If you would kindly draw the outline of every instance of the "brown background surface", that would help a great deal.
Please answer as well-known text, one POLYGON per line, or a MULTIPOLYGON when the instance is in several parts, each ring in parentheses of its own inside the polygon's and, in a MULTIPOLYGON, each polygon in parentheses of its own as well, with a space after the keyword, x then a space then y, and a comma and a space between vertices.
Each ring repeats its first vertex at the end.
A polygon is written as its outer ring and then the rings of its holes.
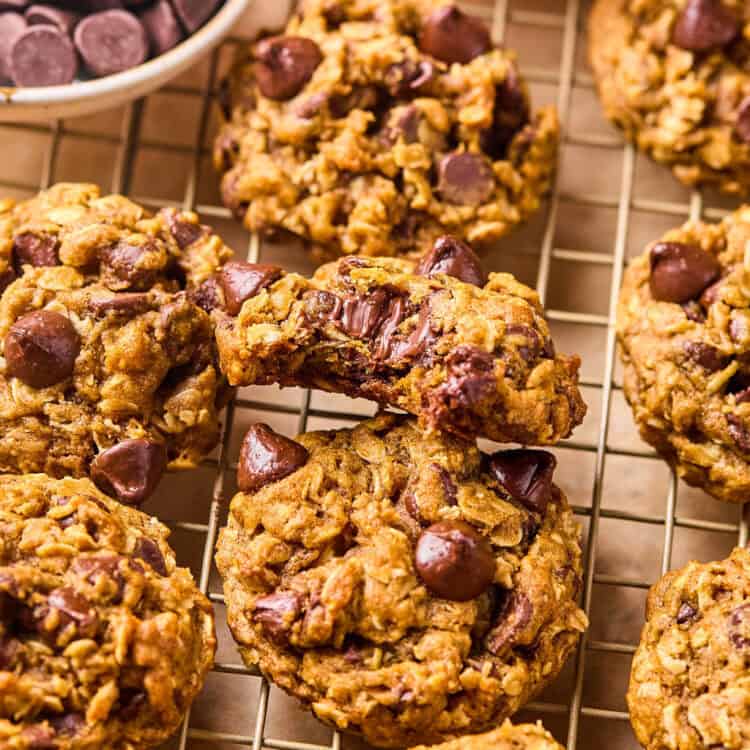
MULTIPOLYGON (((687 218, 690 210, 715 218, 733 204, 713 196, 692 196, 665 172, 623 146, 620 136, 601 117, 586 62, 585 31, 586 4, 570 0, 499 0, 494 16, 496 37, 517 50, 535 101, 559 103, 565 132, 557 187, 546 209, 529 225, 500 243, 485 259, 488 269, 511 271, 528 284, 538 286, 546 302, 558 350, 582 354, 588 417, 572 438, 554 451, 559 458, 558 481, 578 510, 589 558, 590 630, 582 657, 572 659, 558 681, 519 719, 540 719, 569 748, 624 750, 637 748, 624 709, 630 657, 641 627, 646 588, 665 570, 695 558, 706 560, 724 556, 746 534, 739 508, 723 505, 684 485, 673 486, 669 471, 638 438, 622 394, 619 365, 614 365, 611 310, 622 261, 638 253, 646 242, 687 218)), ((221 206, 209 152, 218 117, 211 93, 232 59, 238 41, 282 20, 288 0, 257 0, 231 39, 199 66, 141 103, 76 120, 37 126, 0 125, 0 186, 3 194, 24 197, 57 180, 93 181, 151 207, 182 205, 200 210, 238 253, 256 259, 258 249, 221 206)), ((255 388, 243 390, 234 410, 224 472, 218 471, 218 453, 196 472, 169 476, 144 509, 172 522, 174 545, 182 562, 202 576, 217 606, 220 647, 217 667, 192 713, 188 732, 165 747, 216 750, 244 747, 296 750, 299 745, 363 748, 357 738, 335 736, 283 694, 243 670, 225 625, 220 582, 208 556, 216 527, 225 521, 224 503, 234 490, 233 466, 241 437, 248 423, 261 420, 286 433, 343 426, 373 411, 369 403, 318 393, 289 390, 255 388)), ((259 249, 262 260, 307 273, 313 268, 300 248, 266 244, 259 249)), ((492 20, 492 1, 475 0, 467 7, 492 20)))

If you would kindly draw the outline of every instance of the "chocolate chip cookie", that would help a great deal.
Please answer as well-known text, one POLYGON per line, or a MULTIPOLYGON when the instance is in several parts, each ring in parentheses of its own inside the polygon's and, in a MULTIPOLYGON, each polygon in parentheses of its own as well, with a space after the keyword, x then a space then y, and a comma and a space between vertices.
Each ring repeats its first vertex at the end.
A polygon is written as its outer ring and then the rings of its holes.
POLYGON ((689 484, 700 487, 721 500, 743 503, 750 495, 750 258, 746 251, 750 240, 750 208, 745 207, 716 224, 692 222, 669 232, 632 263, 626 272, 619 302, 617 327, 624 367, 624 389, 643 439, 652 445, 689 484))
POLYGON ((391 256, 423 252, 445 230, 477 244, 493 241, 535 212, 555 170, 559 121, 550 106, 532 114, 527 91, 511 51, 495 48, 483 23, 441 0, 304 0, 282 36, 263 39, 242 55, 221 95, 226 122, 215 143, 215 164, 222 173, 223 200, 250 230, 273 233, 282 229, 304 239, 318 260, 344 255, 391 256))
POLYGON ((623 129, 626 136, 654 159, 669 166, 677 178, 687 185, 713 185, 728 193, 746 195, 750 194, 750 76, 748 72, 750 23, 745 4, 734 0, 596 0, 591 13, 589 28, 590 56, 606 116, 623 129))
POLYGON ((495 440, 547 445, 567 436, 586 414, 578 386, 579 357, 556 354, 537 294, 504 272, 485 275, 471 248, 454 238, 442 237, 418 264, 404 259, 348 257, 321 267, 310 280, 273 266, 229 263, 219 276, 226 298, 223 312, 217 311, 217 336, 222 367, 232 385, 267 384, 300 385, 367 398, 417 414, 424 428, 446 430, 468 437, 481 435, 495 440))
MULTIPOLYGON (((482 734, 464 736, 457 739, 448 741, 438 746, 432 746, 432 750, 564 750, 543 727, 541 723, 533 724, 512 725, 509 721, 505 721, 501 727, 482 734)), ((429 750, 425 745, 411 750, 429 750)))
POLYGON ((126 503, 139 503, 152 492, 165 468, 191 468, 216 445, 219 432, 218 414, 228 389, 219 371, 211 321, 198 285, 219 268, 231 252, 193 213, 166 210, 155 216, 120 196, 101 197, 93 185, 59 185, 26 203, 4 202, 0 214, 0 275, 4 280, 0 310, 0 471, 18 473, 42 471, 55 476, 91 476, 100 487, 126 503))
POLYGON ((102 494, 89 480, 55 480, 40 474, 22 476, 0 475, 0 523, 3 543, 0 553, 0 665, 3 689, 0 704, 0 746, 8 750, 64 750, 145 748, 159 744, 177 729, 213 661, 216 644, 212 608, 207 598, 199 592, 188 569, 178 567, 167 541, 169 531, 157 521, 102 494))
POLYGON ((631 721, 639 742, 648 750, 703 750, 707 748, 742 750, 750 746, 750 718, 747 707, 750 702, 750 683, 748 675, 748 654, 750 650, 750 551, 737 547, 727 559, 703 564, 693 561, 680 570, 670 572, 652 587, 647 601, 646 622, 633 662, 627 698, 631 721))
POLYGON ((228 524, 220 534, 215 560, 224 582, 229 624, 244 660, 312 709, 318 718, 341 729, 361 733, 372 744, 388 748, 435 742, 460 734, 488 729, 512 714, 557 675, 588 622, 575 602, 581 582, 580 532, 562 492, 552 482, 556 459, 546 451, 522 449, 483 455, 474 444, 442 434, 425 435, 412 417, 382 414, 351 429, 309 433, 291 440, 260 424, 252 426, 243 441, 237 478, 240 491, 232 500, 228 524))

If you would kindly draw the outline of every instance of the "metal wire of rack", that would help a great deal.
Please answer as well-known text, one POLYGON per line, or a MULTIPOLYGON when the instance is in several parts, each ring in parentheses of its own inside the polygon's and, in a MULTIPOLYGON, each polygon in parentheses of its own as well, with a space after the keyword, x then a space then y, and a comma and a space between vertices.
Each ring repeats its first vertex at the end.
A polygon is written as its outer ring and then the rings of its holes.
MULTIPOLYGON (((556 29, 562 34, 558 70, 520 65, 527 82, 556 86, 564 147, 579 146, 622 152, 622 167, 617 198, 577 191, 566 192, 556 183, 549 200, 536 273, 536 286, 543 301, 547 298, 553 260, 611 268, 611 282, 607 315, 552 308, 546 309, 549 321, 602 330, 606 333, 603 378, 583 378, 583 385, 597 394, 601 411, 595 441, 565 441, 564 448, 593 455, 594 463, 590 505, 574 505, 575 513, 589 522, 585 540, 585 568, 582 607, 590 614, 594 586, 598 584, 644 590, 671 567, 675 529, 687 529, 724 534, 742 546, 748 541, 748 523, 739 509, 736 522, 709 520, 677 513, 679 484, 672 473, 662 513, 645 513, 604 507, 603 495, 606 460, 616 457, 659 460, 648 448, 624 449, 612 446, 609 441, 613 395, 621 388, 615 382, 615 306, 626 256, 627 241, 633 212, 644 211, 674 218, 674 224, 686 218, 720 218, 726 213, 722 208, 705 206, 701 194, 693 192, 687 202, 640 198, 634 195, 635 150, 616 136, 574 131, 569 127, 574 89, 593 89, 592 77, 576 69, 576 58, 585 13, 581 0, 560 0, 561 12, 527 10, 508 0, 496 0, 493 6, 484 0, 475 0, 465 4, 491 22, 494 40, 503 41, 509 23, 531 29, 556 29), (650 580, 595 572, 601 520, 625 521, 662 528, 661 564, 650 580), (558 247, 555 242, 562 204, 607 208, 616 211, 616 225, 609 253, 558 247)), ((2 126, 12 135, 33 133, 47 138, 38 184, 0 178, 0 187, 28 194, 66 177, 56 169, 62 138, 81 135, 116 147, 110 188, 149 206, 179 205, 216 219, 232 218, 225 207, 199 200, 199 182, 207 153, 206 142, 216 87, 220 52, 213 53, 204 85, 171 85, 162 91, 200 98, 200 115, 193 145, 168 146, 191 160, 182 200, 177 202, 132 193, 133 160, 139 147, 164 149, 166 144, 151 142, 141 135, 144 101, 138 101, 125 108, 118 136, 82 132, 74 121, 46 126, 11 124, 2 126)), ((203 537, 199 584, 218 608, 223 606, 223 595, 209 591, 214 547, 226 494, 227 474, 237 468, 229 456, 236 414, 256 410, 296 416, 298 432, 306 431, 309 417, 354 421, 362 415, 313 407, 310 391, 302 391, 297 405, 238 397, 228 406, 218 456, 205 462, 215 474, 211 501, 206 522, 173 521, 169 525, 187 534, 203 537)), ((218 662, 214 672, 260 681, 256 704, 249 713, 247 734, 198 728, 187 717, 174 746, 182 750, 195 746, 234 746, 278 750, 338 750, 348 741, 334 730, 327 745, 273 738, 265 732, 271 696, 269 683, 256 672, 237 663, 218 662)), ((567 702, 537 701, 528 707, 530 714, 542 719, 550 715, 566 716, 567 750, 581 747, 581 717, 620 722, 628 719, 627 712, 585 704, 584 677, 593 653, 631 655, 635 644, 609 640, 596 640, 585 634, 576 653, 571 693, 567 702)), ((249 237, 247 259, 259 262, 265 248, 257 236, 249 237)), ((243 39, 229 39, 228 45, 243 43, 243 39)))

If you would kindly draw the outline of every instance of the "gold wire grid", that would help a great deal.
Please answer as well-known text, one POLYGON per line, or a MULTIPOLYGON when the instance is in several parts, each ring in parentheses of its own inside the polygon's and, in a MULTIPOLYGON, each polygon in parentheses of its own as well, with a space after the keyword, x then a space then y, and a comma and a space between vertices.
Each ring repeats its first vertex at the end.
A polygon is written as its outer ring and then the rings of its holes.
MULTIPOLYGON (((573 92, 593 89, 593 79, 576 65, 586 13, 581 0, 559 0, 559 11, 527 9, 527 2, 473 0, 465 6, 491 23, 494 40, 502 42, 509 24, 529 30, 557 30, 561 36, 558 69, 523 66, 523 49, 520 57, 522 73, 529 83, 557 86, 557 106, 563 128, 563 151, 573 145, 622 153, 622 162, 617 197, 577 191, 567 193, 556 183, 547 204, 535 282, 542 301, 547 299, 553 260, 611 269, 608 314, 551 308, 546 313, 549 321, 605 331, 605 354, 601 377, 584 377, 581 384, 597 394, 600 411, 596 439, 589 442, 571 439, 561 445, 572 452, 592 454, 594 462, 590 505, 573 504, 576 514, 589 522, 584 538, 585 568, 581 606, 590 614, 594 585, 647 589, 657 577, 671 568, 675 528, 724 534, 743 546, 748 540, 748 524, 738 508, 735 522, 709 520, 677 514, 678 483, 672 473, 662 513, 645 513, 602 507, 605 467, 608 457, 659 460, 647 446, 628 450, 609 445, 613 394, 622 388, 615 383, 615 307, 625 261, 629 229, 634 212, 643 211, 674 218, 674 225, 689 217, 717 219, 727 214, 725 208, 704 206, 703 196, 694 191, 687 202, 635 197, 634 193, 635 151, 615 134, 603 135, 570 130, 573 92), (649 580, 595 572, 601 520, 624 521, 662 528, 661 564, 649 580), (610 237, 611 253, 559 247, 555 244, 562 204, 613 209, 616 213, 615 235, 610 237)), ((144 100, 129 104, 124 111, 118 135, 93 134, 71 121, 40 125, 5 124, 3 128, 12 140, 32 133, 47 138, 39 185, 0 178, 0 187, 20 192, 34 192, 66 177, 56 169, 62 139, 68 136, 99 140, 116 148, 109 188, 155 208, 173 205, 198 211, 206 220, 232 219, 224 206, 199 201, 199 180, 216 179, 205 170, 206 146, 217 83, 221 50, 212 54, 205 83, 199 86, 172 84, 161 92, 200 98, 200 117, 192 146, 151 141, 141 136, 144 100), (191 163, 182 201, 170 201, 132 193, 133 160, 141 147, 173 151, 190 157, 191 163)), ((229 458, 235 418, 242 411, 296 415, 298 432, 306 431, 309 417, 350 421, 362 420, 362 415, 336 409, 313 408, 310 390, 303 390, 296 404, 237 397, 227 408, 218 456, 204 462, 214 473, 212 498, 205 523, 175 520, 168 523, 172 528, 202 538, 202 558, 199 570, 199 585, 217 607, 224 607, 223 595, 209 590, 213 553, 223 508, 228 502, 227 480, 237 467, 229 458)), ((328 745, 274 738, 265 732, 272 691, 266 679, 236 662, 217 662, 213 672, 259 681, 256 704, 247 706, 247 734, 205 729, 193 725, 188 714, 178 737, 168 747, 247 747, 257 750, 338 750, 350 741, 334 730, 328 745)), ((636 644, 594 639, 585 634, 574 658, 573 687, 567 702, 536 701, 528 706, 523 717, 546 719, 553 715, 566 717, 567 750, 582 748, 581 717, 618 722, 627 721, 627 712, 585 705, 584 678, 592 654, 631 655, 636 644)), ((256 263, 263 257, 264 243, 254 234, 247 244, 247 259, 256 263)), ((242 38, 230 38, 223 47, 244 43, 242 38)))

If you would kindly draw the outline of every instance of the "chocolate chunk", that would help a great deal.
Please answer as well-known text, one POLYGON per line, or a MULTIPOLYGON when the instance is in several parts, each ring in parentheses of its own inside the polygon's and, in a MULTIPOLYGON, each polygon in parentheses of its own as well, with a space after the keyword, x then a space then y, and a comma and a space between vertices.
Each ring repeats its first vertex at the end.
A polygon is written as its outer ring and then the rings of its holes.
POLYGON ((404 339, 393 338, 389 348, 388 359, 393 362, 400 360, 417 360, 426 356, 437 339, 437 335, 432 328, 432 323, 429 300, 421 306, 415 329, 404 339))
POLYGON ((487 280, 478 257, 468 245, 457 238, 447 235, 438 238, 429 252, 420 260, 415 269, 415 273, 427 276, 438 274, 446 274, 454 277, 462 281, 482 288, 487 280))
POLYGON ((272 594, 255 599, 254 609, 251 617, 260 624, 268 636, 273 640, 282 644, 287 642, 289 633, 295 621, 299 616, 302 608, 301 598, 297 593, 289 591, 272 594))
POLYGON ((462 521, 443 521, 432 525, 422 532, 417 543, 415 553, 415 566, 425 585, 437 596, 455 601, 468 601, 481 595, 493 582, 495 571, 495 560, 492 547, 488 540, 468 524, 462 521))
POLYGON ((662 242, 653 246, 650 255, 650 289, 654 298, 660 301, 682 303, 698 298, 705 289, 718 278, 721 268, 717 260, 707 252, 695 245, 673 242, 662 242))
POLYGON ((529 121, 529 106, 523 91, 520 79, 515 65, 510 65, 506 78, 495 90, 495 97, 492 126, 482 133, 480 142, 483 150, 494 159, 501 159, 506 157, 511 142, 515 136, 529 121))
POLYGON ((517 639, 519 634, 524 630, 531 620, 533 612, 532 604, 527 594, 514 590, 505 593, 502 605, 494 626, 487 635, 486 640, 487 649, 494 655, 499 655, 508 648, 512 646, 517 639))
POLYGON ((385 74, 385 84, 390 94, 395 98, 401 98, 425 94, 436 77, 437 73, 435 65, 431 61, 425 60, 417 62, 407 59, 401 63, 397 63, 389 67, 385 74))
POLYGON ((750 96, 743 99, 739 106, 737 113, 737 117, 734 129, 735 134, 745 143, 750 144, 750 96))
POLYGON ((156 272, 148 261, 150 255, 158 253, 156 246, 151 240, 142 245, 132 244, 123 240, 100 249, 100 258, 103 282, 111 289, 116 290, 132 289, 136 290, 145 289, 151 286, 156 277, 156 272))
POLYGON ((407 301, 405 297, 399 296, 391 296, 380 317, 381 322, 373 339, 372 355, 378 360, 384 360, 390 358, 396 335, 399 327, 407 315, 407 301))
POLYGON ((726 363, 726 357, 715 347, 709 344, 703 342, 693 341, 684 342, 683 348, 688 357, 689 357, 711 373, 722 369, 726 363))
POLYGON ((84 714, 74 712, 70 712, 59 716, 55 716, 48 720, 50 724, 57 734, 70 737, 74 736, 80 732, 86 724, 84 714))
POLYGON ((740 32, 742 22, 719 0, 689 0, 676 21, 672 36, 673 43, 682 48, 690 51, 701 52, 724 47, 734 40, 740 32))
POLYGON ((133 316, 138 315, 154 307, 154 302, 149 294, 144 292, 123 292, 107 298, 94 298, 90 299, 88 305, 93 312, 97 315, 103 316, 109 313, 121 315, 133 316))
POLYGON ((8 57, 8 65, 12 79, 16 86, 27 87, 64 85, 72 82, 77 72, 78 64, 76 53, 72 43, 66 34, 54 26, 36 25, 27 28, 16 36, 10 49, 8 57))
POLYGON ((316 43, 304 37, 286 36, 277 36, 262 40, 255 47, 256 64, 254 69, 258 87, 263 95, 274 100, 286 100, 296 96, 310 79, 323 58, 320 50, 316 43))
MULTIPOLYGON (((545 342, 550 346, 542 346, 540 334, 533 327, 523 324, 507 324, 505 331, 505 337, 519 338, 525 341, 525 344, 521 345, 514 343, 513 347, 524 361, 528 363, 534 362, 541 354, 546 358, 554 358, 554 347, 551 341, 545 342)), ((509 344, 508 350, 512 349, 509 344)))
POLYGON ((388 122, 379 135, 380 140, 389 145, 393 145, 401 138, 405 143, 410 144, 418 141, 418 129, 420 118, 420 113, 416 106, 410 105, 393 111, 389 117, 388 122))
POLYGON ((142 560, 148 564, 157 573, 161 576, 167 576, 168 572, 165 559, 157 543, 153 540, 147 537, 142 536, 138 540, 134 549, 133 556, 142 560))
POLYGON ((341 328, 349 335, 355 338, 364 339, 371 338, 382 322, 391 301, 393 297, 389 291, 384 288, 377 288, 367 295, 352 296, 344 299, 340 321, 341 328))
POLYGON ((54 590, 50 593, 47 602, 49 608, 58 610, 61 614, 61 627, 65 628, 71 623, 75 624, 78 637, 89 638, 94 636, 98 628, 98 616, 87 599, 68 585, 54 590))
POLYGON ((45 266, 54 266, 59 264, 58 252, 59 242, 55 236, 47 234, 24 233, 14 237, 13 248, 13 255, 14 263, 19 272, 24 264, 36 267, 45 266))
POLYGON ((180 249, 184 249, 193 244, 200 239, 210 235, 212 231, 211 227, 195 223, 182 218, 182 213, 172 208, 167 208, 160 211, 166 222, 173 237, 177 243, 180 249))
POLYGON ((147 439, 138 438, 124 440, 98 454, 92 462, 90 472, 92 481, 105 493, 112 494, 123 503, 130 505, 139 505, 154 492, 167 466, 167 453, 164 445, 147 439))
POLYGON ((9 62, 10 51, 16 39, 27 27, 27 23, 23 16, 18 13, 12 12, 0 12, 0 80, 3 82, 10 82, 12 78, 9 62))
POLYGON ((95 75, 104 76, 120 72, 141 64, 148 57, 148 40, 143 26, 135 15, 125 10, 114 9, 102 11, 85 17, 76 27, 74 37, 76 48, 87 66, 95 75))
POLYGON ((431 466, 439 475, 443 487, 446 505, 455 506, 457 501, 457 488, 450 475, 445 468, 435 463, 431 464, 431 466))
POLYGON ((448 356, 446 362, 448 374, 448 379, 443 387, 442 396, 447 399, 450 408, 471 408, 486 398, 490 397, 495 393, 496 380, 494 372, 495 368, 495 360, 492 354, 472 345, 463 344, 454 348, 448 356))
POLYGON ((80 350, 80 339, 75 329, 68 318, 58 313, 46 310, 39 310, 27 314, 18 319, 11 327, 6 337, 4 353, 8 375, 19 379, 33 388, 45 388, 56 384, 70 377, 73 373, 76 359, 80 350))
POLYGON ((209 277, 196 288, 192 289, 188 292, 188 296, 191 302, 192 302, 207 312, 210 312, 215 309, 221 309, 224 304, 224 296, 217 275, 209 277))
POLYGON ((744 604, 735 608, 727 617, 727 626, 730 642, 737 650, 744 650, 750 647, 750 604, 744 604))
POLYGON ((254 492, 271 482, 275 482, 291 474, 304 465, 309 457, 309 452, 300 444, 275 432, 265 424, 257 423, 249 429, 243 441, 241 449, 237 475, 237 485, 242 492, 254 492))
POLYGON ((224 293, 225 303, 225 308, 230 315, 237 315, 240 311, 244 302, 280 278, 284 271, 278 266, 237 261, 231 261, 225 265, 219 275, 219 282, 224 293))
POLYGON ((750 429, 745 418, 729 413, 726 417, 728 424, 728 432, 740 450, 746 453, 750 453, 750 429))
POLYGON ((75 560, 72 569, 83 580, 94 586, 102 576, 115 583, 116 588, 113 594, 113 601, 117 603, 121 602, 125 586, 125 580, 120 569, 120 561, 128 559, 120 555, 111 554, 109 555, 93 555, 85 557, 80 557, 75 560))
POLYGON ((456 5, 448 5, 435 10, 427 17, 419 37, 419 46, 421 50, 444 62, 464 64, 493 48, 489 32, 481 21, 464 13, 456 5))
POLYGON ((32 25, 39 24, 43 24, 55 26, 61 31, 69 35, 73 30, 79 18, 78 14, 49 5, 39 4, 35 4, 28 7, 24 15, 27 22, 32 25))
POLYGON ((486 159, 478 154, 464 152, 447 154, 441 160, 438 167, 438 190, 447 202, 462 205, 478 205, 484 202, 491 196, 495 186, 494 174, 486 159))
POLYGON ((697 609, 687 602, 683 602, 680 606, 676 618, 676 622, 679 624, 685 624, 695 619, 698 613, 697 609))
POLYGON ((505 489, 511 497, 533 512, 544 513, 552 496, 552 480, 556 462, 554 455, 546 451, 527 449, 515 449, 496 452, 489 457, 488 466, 490 472, 505 489))
MULTIPOLYGON (((183 33, 172 6, 169 0, 157 0, 152 6, 148 8, 141 14, 140 18, 150 43, 153 54, 160 55, 176 46, 183 38, 183 33)), ((203 3, 209 6, 213 3, 203 3)))
POLYGON ((189 33, 195 32, 213 13, 221 0, 172 0, 176 12, 182 23, 189 33))

